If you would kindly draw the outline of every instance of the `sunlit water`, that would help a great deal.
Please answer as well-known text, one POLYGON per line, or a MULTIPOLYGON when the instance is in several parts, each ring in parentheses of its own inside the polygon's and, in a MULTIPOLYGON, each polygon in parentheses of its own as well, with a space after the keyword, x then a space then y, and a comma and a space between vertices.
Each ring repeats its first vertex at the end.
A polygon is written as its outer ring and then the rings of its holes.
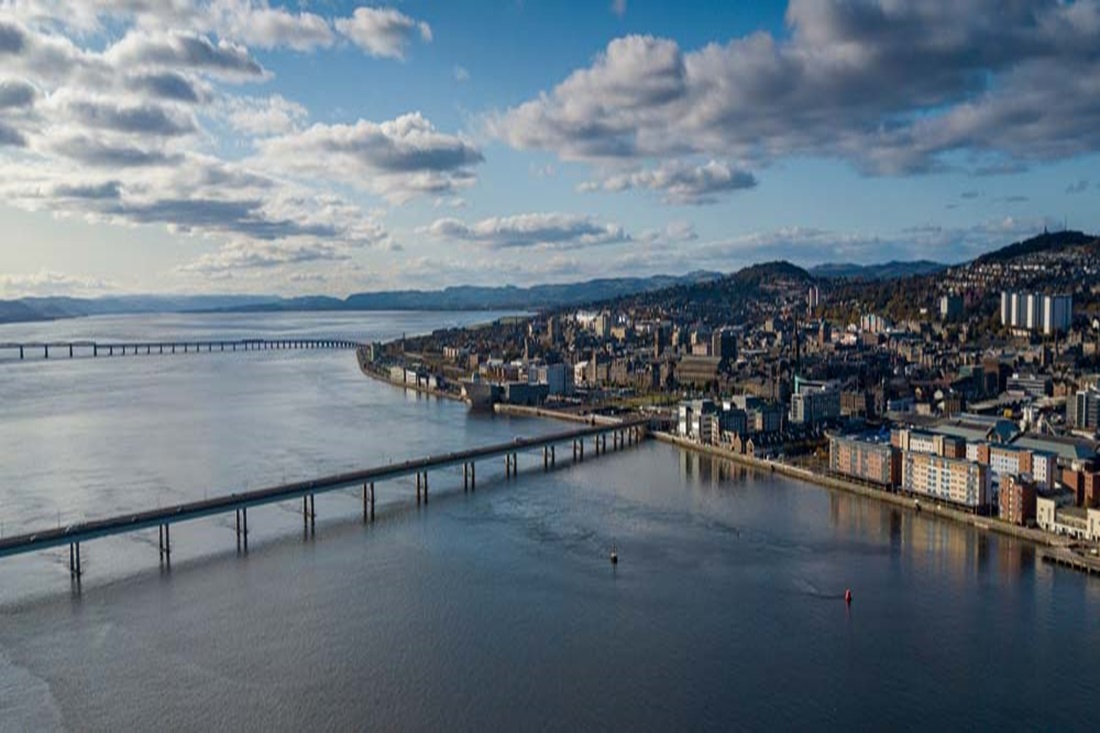
MULTIPOLYGON (((541 455, 521 458, 522 477, 506 482, 502 461, 479 464, 477 493, 463 494, 459 468, 432 474, 432 505, 417 509, 412 478, 379 485, 379 520, 363 526, 358 493, 318 496, 316 535, 304 536, 298 502, 250 511, 250 552, 237 554, 231 515, 175 526, 171 571, 159 568, 156 531, 86 543, 82 591, 72 590, 62 550, 0 561, 0 729, 447 729, 784 729, 1093 728, 1099 681, 1090 671, 1100 657, 1100 581, 1039 564, 1028 545, 768 475, 755 474, 653 442, 576 465, 542 473, 541 455), (613 544, 622 560, 614 569, 607 558, 613 544), (856 596, 849 610, 841 598, 849 586, 856 596)), ((562 429, 557 423, 470 415, 460 404, 420 398, 362 377, 350 352, 266 352, 11 362, 0 363, 0 511, 4 534, 562 429)), ((486 317, 436 314, 130 317, 0 328, 0 341, 30 337, 339 336, 368 341, 486 317)))

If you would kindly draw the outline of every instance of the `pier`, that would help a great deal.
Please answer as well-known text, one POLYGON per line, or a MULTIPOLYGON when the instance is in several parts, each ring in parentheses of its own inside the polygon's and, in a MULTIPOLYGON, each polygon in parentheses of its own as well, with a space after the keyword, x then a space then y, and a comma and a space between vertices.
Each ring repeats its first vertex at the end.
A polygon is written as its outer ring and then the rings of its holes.
POLYGON ((360 347, 361 343, 344 339, 292 338, 265 339, 260 337, 233 340, 213 339, 196 339, 141 342, 104 342, 89 340, 42 342, 0 342, 0 353, 21 360, 31 357, 46 359, 54 358, 101 357, 224 352, 311 349, 351 350, 360 347))
POLYGON ((202 518, 234 513, 237 549, 247 551, 249 509, 275 503, 301 500, 303 524, 306 532, 314 532, 316 518, 315 495, 353 487, 362 487, 362 516, 364 523, 375 520, 375 483, 416 475, 416 505, 427 505, 429 501, 429 472, 462 465, 463 492, 476 491, 476 466, 479 461, 504 458, 506 482, 518 478, 520 454, 534 454, 544 472, 556 466, 557 445, 571 445, 573 462, 585 461, 585 444, 590 445, 595 456, 625 449, 637 444, 648 436, 648 421, 643 419, 610 424, 594 425, 534 438, 517 437, 513 441, 318 478, 279 485, 156 509, 77 523, 0 539, 0 559, 68 545, 70 574, 78 582, 82 574, 82 545, 92 540, 155 528, 159 534, 158 546, 161 564, 170 564, 172 547, 170 531, 173 525, 202 518))

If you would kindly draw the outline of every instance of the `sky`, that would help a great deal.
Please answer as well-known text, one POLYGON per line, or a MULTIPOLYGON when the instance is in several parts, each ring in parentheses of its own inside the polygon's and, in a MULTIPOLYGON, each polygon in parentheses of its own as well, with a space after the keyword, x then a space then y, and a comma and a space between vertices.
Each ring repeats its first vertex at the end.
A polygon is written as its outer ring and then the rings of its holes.
POLYGON ((317 0, 0 0, 0 297, 166 293, 346 294, 390 289, 562 282, 604 277, 735 270, 750 263, 785 258, 798 264, 926 259, 954 263, 1049 229, 1100 229, 1100 0, 833 0, 661 2, 638 0, 406 0, 383 4, 317 0))

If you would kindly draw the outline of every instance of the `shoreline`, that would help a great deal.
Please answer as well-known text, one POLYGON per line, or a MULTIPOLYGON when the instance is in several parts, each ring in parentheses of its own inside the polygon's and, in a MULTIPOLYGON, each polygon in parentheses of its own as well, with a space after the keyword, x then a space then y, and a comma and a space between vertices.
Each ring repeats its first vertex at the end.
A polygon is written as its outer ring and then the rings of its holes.
MULTIPOLYGON (((1026 542, 1034 546, 1040 561, 1092 575, 1100 575, 1100 560, 1087 557, 1070 550, 1065 539, 1040 530, 1006 523, 994 517, 973 514, 936 503, 931 497, 922 505, 918 499, 900 495, 877 488, 830 476, 825 476, 803 468, 734 453, 720 447, 704 445, 662 431, 650 430, 646 434, 661 442, 694 452, 724 459, 763 473, 774 473, 828 490, 841 491, 895 506, 916 514, 927 513, 982 532, 992 532, 1026 542)), ((621 422, 620 418, 590 414, 582 415, 547 408, 495 403, 492 408, 494 413, 516 416, 545 418, 596 425, 621 422)), ((385 374, 372 369, 359 358, 361 371, 367 376, 395 387, 442 398, 466 402, 458 395, 428 388, 394 382, 385 374)))
POLYGON ((379 369, 373 368, 371 364, 363 358, 357 349, 357 359, 360 370, 366 376, 394 387, 408 391, 412 391, 434 397, 465 403, 465 401, 460 395, 441 390, 409 384, 392 380, 387 373, 379 369))
MULTIPOLYGON (((824 488, 845 492, 873 499, 918 513, 944 518, 981 531, 995 532, 1028 542, 1044 550, 1056 552, 1051 554, 1052 561, 1062 564, 1072 559, 1080 563, 1082 567, 1093 567, 1094 563, 1065 549, 1065 545, 1058 543, 1059 538, 1041 530, 1021 527, 1003 522, 996 518, 972 514, 937 504, 930 498, 924 503, 917 504, 918 500, 837 478, 822 475, 802 468, 733 453, 719 447, 703 445, 664 432, 652 431, 651 435, 659 441, 685 449, 729 460, 761 472, 779 474, 824 488)), ((1100 563, 1095 563, 1095 572, 1100 572, 1100 563)))

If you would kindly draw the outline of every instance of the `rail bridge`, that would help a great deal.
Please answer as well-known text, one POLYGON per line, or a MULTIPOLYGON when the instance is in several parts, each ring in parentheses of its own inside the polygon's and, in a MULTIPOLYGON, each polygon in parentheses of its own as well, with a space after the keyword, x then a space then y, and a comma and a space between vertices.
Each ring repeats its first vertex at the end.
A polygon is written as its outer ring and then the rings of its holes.
POLYGON ((233 340, 217 339, 197 339, 131 342, 82 340, 58 341, 0 342, 0 354, 8 354, 12 359, 17 354, 20 361, 32 355, 48 359, 59 356, 71 358, 111 356, 250 351, 302 349, 355 349, 362 345, 358 342, 340 338, 280 338, 274 339, 246 338, 233 340))
POLYGON ((596 456, 608 453, 608 436, 611 436, 611 450, 621 450, 636 444, 648 435, 648 419, 637 419, 611 424, 598 424, 534 438, 517 437, 513 441, 318 478, 279 485, 161 508, 77 523, 0 539, 0 559, 68 545, 70 574, 78 583, 82 574, 81 545, 95 539, 158 528, 160 561, 170 565, 172 525, 216 515, 235 514, 237 549, 247 551, 248 508, 301 499, 303 522, 307 531, 313 532, 316 518, 315 495, 351 487, 362 487, 363 522, 373 522, 375 517, 375 482, 416 475, 416 504, 427 504, 429 500, 429 471, 462 465, 463 491, 476 491, 476 464, 480 461, 504 457, 506 481, 519 477, 519 455, 541 451, 542 470, 548 471, 556 465, 556 448, 563 445, 571 446, 571 461, 583 462, 588 443, 596 456))

